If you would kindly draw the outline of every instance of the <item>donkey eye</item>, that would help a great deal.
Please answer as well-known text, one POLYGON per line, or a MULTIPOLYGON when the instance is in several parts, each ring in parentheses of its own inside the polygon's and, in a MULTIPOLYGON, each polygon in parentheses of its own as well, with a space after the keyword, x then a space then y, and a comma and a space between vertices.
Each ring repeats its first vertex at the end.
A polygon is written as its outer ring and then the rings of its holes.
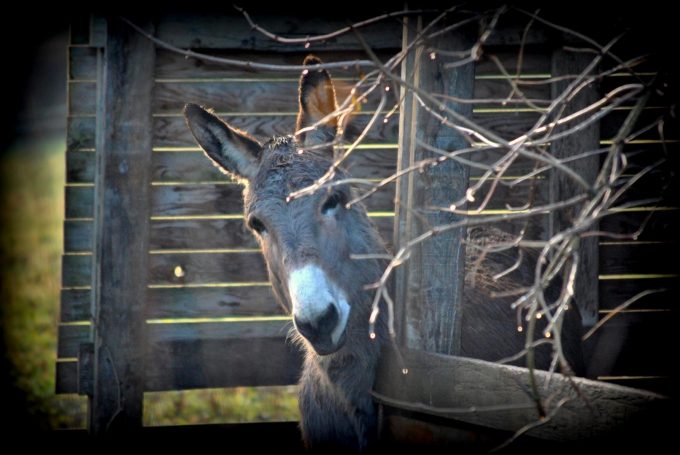
POLYGON ((266 232, 266 228, 263 222, 258 218, 253 216, 249 218, 248 224, 249 228, 254 231, 261 235, 265 233, 266 232))
POLYGON ((324 215, 330 215, 343 201, 343 195, 339 193, 333 193, 324 203, 321 208, 321 213, 324 215))

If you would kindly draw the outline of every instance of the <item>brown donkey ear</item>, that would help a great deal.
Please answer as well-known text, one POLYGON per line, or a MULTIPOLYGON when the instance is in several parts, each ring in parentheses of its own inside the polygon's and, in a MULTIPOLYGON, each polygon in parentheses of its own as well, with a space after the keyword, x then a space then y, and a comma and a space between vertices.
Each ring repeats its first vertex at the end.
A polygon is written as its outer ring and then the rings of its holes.
POLYGON ((238 179, 250 180, 255 177, 259 164, 262 147, 256 140, 246 133, 232 127, 207 110, 195 104, 187 104, 184 108, 184 115, 188 125, 196 141, 215 165, 223 171, 238 179))
MULTIPOLYGON (((300 79, 299 90, 299 110, 296 127, 296 131, 313 125, 337 109, 335 90, 329 73, 324 69, 310 69, 304 71, 300 79)), ((338 121, 337 117, 333 117, 311 131, 300 134, 300 142, 306 145, 315 145, 333 141, 337 133, 338 121)), ((322 63, 320 59, 310 54, 304 59, 303 65, 314 65, 322 63)))

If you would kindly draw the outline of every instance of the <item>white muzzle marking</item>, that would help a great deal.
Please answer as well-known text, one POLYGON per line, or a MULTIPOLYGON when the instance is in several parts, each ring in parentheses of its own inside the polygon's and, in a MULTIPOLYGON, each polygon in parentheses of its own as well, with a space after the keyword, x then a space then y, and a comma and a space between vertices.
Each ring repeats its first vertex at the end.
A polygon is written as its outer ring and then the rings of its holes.
POLYGON ((307 322, 315 321, 325 314, 330 304, 334 306, 339 316, 339 321, 331 334, 331 340, 335 345, 340 340, 348 320, 350 309, 346 296, 328 277, 324 271, 316 265, 309 264, 291 272, 289 276, 288 287, 290 294, 294 317, 300 321, 307 322))

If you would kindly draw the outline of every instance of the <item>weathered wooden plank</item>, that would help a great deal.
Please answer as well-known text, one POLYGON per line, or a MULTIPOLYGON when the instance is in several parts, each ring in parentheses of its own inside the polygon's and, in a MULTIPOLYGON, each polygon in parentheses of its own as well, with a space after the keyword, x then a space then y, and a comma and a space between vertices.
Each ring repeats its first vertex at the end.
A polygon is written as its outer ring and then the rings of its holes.
POLYGON ((152 319, 198 318, 217 318, 239 316, 262 316, 281 315, 285 313, 283 307, 276 302, 269 286, 244 286, 240 287, 192 288, 155 288, 149 290, 149 300, 147 301, 148 317, 152 319))
MULTIPOLYGON (((459 353, 461 344, 461 306, 465 269, 465 247, 461 240, 465 238, 465 228, 458 228, 433 237, 413 248, 403 278, 407 284, 396 284, 405 293, 397 296, 403 309, 404 345, 429 351, 451 354, 459 353)), ((423 234, 434 226, 448 224, 462 219, 459 215, 440 211, 428 211, 428 207, 446 207, 464 197, 469 181, 469 168, 453 161, 448 161, 426 169, 422 172, 410 173, 407 180, 399 183, 407 186, 406 191, 396 190, 401 199, 397 205, 406 209, 398 212, 400 231, 395 237, 404 243, 423 234), (414 217, 415 210, 421 214, 414 217)), ((418 146, 416 140, 444 150, 465 148, 468 144, 459 132, 445 125, 411 99, 410 105, 402 104, 405 118, 402 122, 399 141, 401 148, 399 170, 436 155, 418 146), (405 129, 406 122, 412 124, 405 129)), ((475 69, 473 64, 458 66, 454 70, 446 67, 453 59, 443 56, 432 60, 424 48, 417 48, 413 65, 403 62, 402 73, 407 75, 412 85, 428 93, 441 93, 461 98, 471 98, 473 94, 475 69)), ((472 43, 471 29, 443 36, 429 46, 454 53, 468 48, 472 43)), ((463 116, 471 117, 472 105, 446 101, 445 106, 463 116)), ((405 26, 404 34, 416 33, 405 26)), ((418 28, 422 25, 419 17, 418 28)))
MULTIPOLYGON (((187 58, 183 55, 159 48, 157 52, 156 67, 156 78, 162 80, 193 79, 199 78, 220 79, 282 79, 297 80, 298 76, 295 72, 282 73, 281 71, 252 70, 191 58, 187 58)), ((236 50, 214 48, 209 50, 209 55, 226 58, 270 64, 283 65, 300 65, 311 51, 302 49, 295 52, 247 52, 236 50)), ((364 51, 356 51, 338 50, 334 51, 314 50, 314 54, 326 63, 364 59, 366 57, 364 51)), ((356 67, 334 69, 330 72, 334 78, 360 78, 366 71, 356 67)), ((395 50, 377 51, 378 57, 385 61, 395 54, 395 50)))
POLYGON ((590 359, 587 372, 589 377, 608 376, 671 376, 674 370, 672 364, 668 359, 677 357, 677 345, 672 341, 677 321, 671 310, 666 312, 626 313, 619 314, 608 321, 588 340, 586 347, 590 359))
POLYGON ((92 318, 92 306, 91 308, 92 292, 88 289, 68 289, 61 291, 60 308, 60 322, 90 321, 92 318))
POLYGON ((65 189, 65 218, 85 218, 92 217, 94 212, 94 189, 91 187, 73 187, 67 186, 65 189))
MULTIPOLYGON (((400 352, 404 362, 391 351, 383 352, 374 389, 384 398, 382 402, 390 406, 508 431, 516 431, 528 424, 538 422, 539 417, 535 404, 527 393, 529 386, 529 369, 503 365, 477 360, 404 349, 400 352), (403 368, 408 368, 408 374, 401 373, 403 368)), ((640 416, 651 417, 671 403, 664 397, 647 392, 580 378, 568 378, 559 374, 550 375, 546 372, 536 371, 538 387, 544 397, 555 396, 569 399, 550 420, 529 430, 527 434, 535 437, 555 440, 572 441, 603 435, 640 416)), ((548 412, 552 411, 560 399, 550 400, 548 412)))
POLYGON ((97 75, 97 49, 93 47, 73 46, 69 46, 68 51, 69 64, 68 67, 69 80, 90 81, 96 81, 97 75))
POLYGON ((262 282, 268 280, 266 266, 260 252, 256 251, 251 253, 203 253, 181 254, 154 254, 149 257, 149 284, 219 283, 224 282, 262 282))
POLYGON ((181 340, 150 347, 152 356, 162 361, 151 361, 147 363, 145 386, 146 390, 153 391, 223 387, 291 385, 298 382, 303 355, 293 346, 285 341, 285 335, 277 338, 231 338, 227 339, 188 341, 181 340))
MULTIPOLYGON (((198 184, 194 185, 187 185, 153 186, 151 192, 151 216, 188 216, 212 214, 239 214, 243 212, 242 199, 242 187, 237 184, 198 184)), ((393 206, 393 197, 392 188, 387 187, 373 195, 364 202, 369 211, 391 211, 393 206)))
POLYGON ((680 227, 680 210, 670 210, 666 211, 649 211, 621 212, 610 215, 603 218, 600 225, 602 231, 620 234, 632 234, 641 231, 637 239, 643 241, 668 241, 677 240, 678 225, 680 227))
POLYGON ((75 256, 71 255, 64 255, 62 258, 62 286, 66 288, 71 287, 89 286, 91 284, 92 272, 92 257, 89 255, 83 256, 79 255, 75 256))
MULTIPOLYGON (((188 182, 229 181, 229 178, 218 169, 199 151, 188 150, 168 152, 158 151, 153 154, 153 172, 152 177, 154 182, 188 182)), ((391 176, 396 170, 397 149, 393 148, 384 149, 357 149, 343 162, 342 167, 355 178, 381 179, 391 176)), ((536 163, 530 159, 518 158, 514 164, 510 166, 505 175, 507 177, 524 175, 532 171, 536 163)), ((501 150, 481 150, 470 154, 466 158, 482 164, 491 164, 497 161, 502 155, 501 150)), ((471 176, 479 178, 486 170, 475 167, 470 169, 471 176)), ((88 172, 85 168, 73 170, 73 173, 84 174, 88 172)), ((83 166, 94 165, 83 160, 83 166)))
POLYGON ((146 376, 146 390, 167 390, 209 387, 229 387, 247 385, 284 385, 297 383, 302 356, 293 345, 285 341, 291 326, 290 321, 258 321, 243 323, 168 324, 153 324, 148 327, 150 343, 149 361, 146 376))
MULTIPOLYGON (((191 102, 207 106, 220 113, 243 112, 297 112, 298 105, 297 81, 288 79, 262 81, 244 79, 235 81, 204 81, 158 82, 156 86, 153 109, 155 114, 179 114, 186 103, 191 102)), ((475 81, 474 98, 482 100, 505 100, 512 90, 512 86, 505 80, 495 79, 482 79, 475 81)), ((522 90, 524 96, 532 100, 550 101, 550 85, 528 86, 522 90)), ((498 101, 494 103, 475 103, 478 108, 500 107, 528 107, 522 99, 516 95, 504 102, 498 101)), ((349 97, 355 81, 342 81, 335 81, 336 96, 340 105, 349 97)), ((374 90, 360 105, 360 110, 365 112, 376 110, 382 95, 382 90, 374 90)), ((72 114, 87 113, 87 92, 81 90, 83 98, 80 103, 84 105, 79 112, 72 110, 72 114)), ((386 106, 391 107, 396 103, 395 92, 387 92, 386 97, 386 106)))
MULTIPOLYGON (((185 104, 189 102, 195 103, 209 107, 220 113, 243 112, 298 112, 298 81, 289 79, 277 80, 273 79, 266 81, 247 80, 231 81, 207 81, 157 82, 155 92, 153 110, 155 114, 176 114, 181 112, 185 104)), ((355 105, 357 110, 366 111, 374 111, 379 104, 383 90, 374 90, 360 104, 355 105)), ((353 88, 356 81, 343 81, 335 81, 336 97, 340 105, 353 95, 349 93, 353 88)), ((392 92, 386 92, 386 104, 389 110, 397 101, 392 92)))
POLYGON ((56 371, 55 394, 78 393, 78 363, 74 361, 56 362, 56 371))
POLYGON ((84 117, 76 116, 69 116, 67 120, 67 152, 83 149, 94 149, 95 145, 95 118, 91 116, 84 117))
MULTIPOLYGON (((151 187, 151 216, 187 216, 241 214, 243 209, 242 202, 242 187, 234 183, 198 183, 194 184, 160 185, 151 187)), ((545 201, 545 180, 526 180, 512 187, 502 184, 497 185, 487 209, 504 209, 508 207, 518 207, 524 205, 531 199, 535 205, 545 201)), ((67 187, 66 214, 68 218, 92 217, 94 191, 93 187, 67 187)), ((394 186, 389 184, 363 201, 368 211, 393 211, 394 186)), ((492 181, 486 181, 475 194, 480 197, 469 208, 474 209, 492 185, 492 181)))
MULTIPOLYGON (((260 316, 283 315, 285 310, 275 301, 269 286, 261 286, 220 287, 192 288, 153 288, 148 291, 147 310, 147 318, 152 319, 205 318, 219 318, 239 316, 260 316)), ((91 308, 91 290, 62 290, 61 295, 61 322, 89 321, 92 317, 91 308)))
MULTIPOLYGON (((144 366, 144 389, 148 391, 173 390, 196 388, 277 385, 293 384, 297 382, 302 355, 292 344, 286 341, 291 325, 290 321, 275 321, 187 323, 159 324, 146 324, 149 345, 144 366)), ((60 357, 77 357, 79 345, 88 341, 89 326, 61 326, 60 331, 60 357)))
MULTIPOLYGON (((172 15, 168 14, 157 18, 157 37, 180 48, 213 48, 243 50, 291 52, 326 50, 361 50, 362 47, 352 32, 323 42, 316 42, 307 48, 303 44, 293 45, 276 42, 253 29, 241 15, 221 15, 193 14, 172 15)), ((274 33, 284 36, 304 38, 346 27, 348 23, 333 16, 326 17, 297 15, 284 18, 269 13, 255 13, 253 18, 258 24, 274 33)), ((399 47, 401 39, 401 25, 396 21, 382 21, 360 30, 365 40, 375 49, 393 49, 399 47)))
MULTIPOLYGON (((150 244, 150 250, 213 249, 258 248, 259 246, 253 235, 247 229, 242 219, 204 219, 188 220, 155 220, 151 221, 150 244)), ((390 240, 393 218, 389 216, 371 217, 384 239, 390 240)))
MULTIPOLYGON (((228 177, 219 170, 199 151, 186 151, 184 152, 154 152, 152 160, 153 164, 152 179, 156 182, 179 182, 228 181, 228 177)), ((389 176, 396 170, 396 149, 389 148, 385 149, 355 150, 344 163, 344 167, 353 177, 377 179, 389 176)))
MULTIPOLYGON (((266 140, 275 135, 285 135, 294 133, 295 115, 291 113, 290 115, 248 115, 222 116, 223 119, 233 126, 246 131, 261 140, 266 140)), ((195 147, 195 142, 189 129, 186 125, 183 117, 174 116, 170 117, 154 117, 154 147, 195 147)), ((364 143, 396 143, 397 127, 396 122, 384 123, 380 120, 367 134, 364 143)), ((348 138, 356 137, 368 123, 370 116, 366 115, 357 115, 352 117, 345 133, 348 138)))
POLYGON ((680 267, 677 256, 680 252, 680 243, 654 243, 654 244, 631 242, 623 244, 599 245, 599 273, 603 275, 628 274, 675 274, 680 273, 680 267))
MULTIPOLYGON (((579 256, 578 270, 575 284, 574 297, 579 307, 584 325, 588 327, 596 323, 598 306, 597 284, 598 268, 598 241, 596 237, 580 238, 578 248, 579 256)), ((568 158, 585 150, 594 150, 598 148, 600 137, 599 121, 579 131, 579 132, 551 142, 550 153, 558 159, 568 158)), ((552 52, 552 75, 558 77, 566 75, 580 74, 592 61, 592 57, 581 53, 568 52, 560 48, 552 52)), ((556 202, 566 200, 578 194, 584 190, 562 171, 555 169, 550 173, 550 202, 556 202)), ((588 184, 593 185, 597 179, 600 161, 600 157, 593 156, 569 163, 568 166, 588 184)), ((583 204, 562 210, 551 212, 550 228, 551 236, 572 226, 583 204)), ((590 105, 599 99, 599 93, 595 87, 589 86, 583 89, 566 104, 563 115, 570 115, 590 105)), ((565 80, 551 84, 553 98, 558 99, 564 91, 569 89, 573 81, 565 80)), ((595 223, 588 230, 597 231, 599 226, 595 223)), ((557 134, 570 126, 555 128, 557 134)))
POLYGON ((89 342, 91 338, 91 325, 67 325, 61 324, 58 328, 58 341, 57 358, 77 358, 79 350, 80 344, 83 343, 89 342))
POLYGON ((96 81, 90 81, 84 82, 80 81, 70 81, 68 84, 68 103, 69 115, 94 115, 96 112, 96 103, 97 99, 96 88, 96 81))
POLYGON ((96 156, 94 152, 72 151, 66 153, 66 183, 94 183, 94 174, 96 162, 96 156))
MULTIPOLYGON (((654 105, 652 101, 648 101, 648 107, 642 110, 638 119, 633 128, 634 131, 640 130, 653 124, 663 118, 663 131, 665 140, 677 140, 680 136, 680 128, 678 123, 678 119, 669 114, 668 107, 666 106, 667 100, 662 100, 654 105)), ((601 127, 601 137, 604 139, 613 139, 621 128, 626 118, 630 111, 621 109, 613 111, 603 118, 600 123, 601 127)), ((662 139, 657 128, 651 128, 636 135, 635 139, 654 139, 658 140, 662 139)), ((636 100, 632 100, 628 105, 632 105, 636 100)))
MULTIPOLYGON (((156 79, 189 79, 202 78, 219 79, 275 79, 283 77, 291 79, 297 79, 295 72, 285 73, 278 71, 250 70, 186 57, 180 54, 160 49, 157 51, 156 68, 156 79)), ((489 57, 493 55, 498 58, 508 73, 513 76, 517 73, 517 60, 519 47, 502 46, 498 47, 486 45, 480 61, 476 62, 477 67, 476 74, 477 78, 502 77, 502 72, 489 57)), ((310 50, 301 50, 294 52, 243 52, 214 48, 209 51, 209 55, 268 64, 289 65, 300 65, 310 50)), ((524 51, 521 72, 523 76, 548 75, 551 69, 549 56, 543 46, 527 46, 524 51)), ((366 59, 364 51, 351 51, 347 50, 327 51, 314 49, 313 53, 326 63, 366 59)), ((354 67, 329 70, 333 78, 357 78, 362 76, 366 70, 354 67)), ((384 62, 394 55, 399 49, 376 50, 377 57, 384 62)))
POLYGON ((243 187, 237 184, 210 184, 202 185, 163 186, 155 186, 151 188, 151 216, 180 216, 209 214, 238 214, 243 211, 242 200, 243 187))
POLYGON ((673 309, 677 304, 677 294, 680 287, 680 280, 676 277, 670 278, 652 278, 605 280, 599 280, 600 310, 613 310, 631 298, 646 290, 655 290, 664 289, 665 292, 657 293, 644 297, 631 305, 629 309, 673 309))
POLYGON ((202 249, 251 248, 258 248, 259 246, 255 238, 246 227, 242 219, 203 219, 199 220, 152 220, 150 230, 150 250, 202 249))
MULTIPOLYGON (((495 112, 479 112, 471 118, 480 125, 495 132, 506 139, 511 139, 525 133, 535 122, 539 114, 532 112, 515 112, 511 110, 503 110, 495 112)), ((263 140, 275 135, 291 134, 296 120, 294 115, 253 116, 226 116, 222 118, 232 125, 245 130, 263 140)), ((173 116, 154 118, 154 147, 195 147, 195 143, 182 117, 173 116)), ((94 148, 94 117, 70 117, 67 123, 68 129, 67 150, 90 149, 94 148)), ((365 143, 396 143, 396 121, 385 124, 381 121, 368 134, 365 143)), ((354 116, 346 132, 347 138, 355 137, 368 122, 368 115, 354 116)))
POLYGON ((64 221, 64 252, 81 252, 92 251, 93 245, 93 226, 92 221, 67 220, 64 221))
MULTIPOLYGON (((142 426, 142 411, 145 351, 139 347, 145 346, 144 305, 146 298, 148 262, 148 241, 150 168, 152 151, 151 130, 155 45, 118 18, 107 18, 106 50, 103 54, 98 81, 100 90, 97 115, 97 150, 101 155, 95 177, 97 184, 94 261, 98 264, 92 280, 96 308, 95 315, 93 394, 91 400, 89 429, 94 434, 129 432, 142 426)), ((142 23, 143 27, 153 32, 150 24, 142 23)))

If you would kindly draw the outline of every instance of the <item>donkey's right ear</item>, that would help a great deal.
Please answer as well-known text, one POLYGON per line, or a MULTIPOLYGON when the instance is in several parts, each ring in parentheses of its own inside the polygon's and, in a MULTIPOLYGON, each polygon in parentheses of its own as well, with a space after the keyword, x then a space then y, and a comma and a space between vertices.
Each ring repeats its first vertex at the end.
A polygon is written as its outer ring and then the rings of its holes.
POLYGON ((184 108, 184 115, 188 125, 196 141, 215 165, 223 171, 239 179, 252 180, 257 172, 262 147, 256 140, 246 133, 230 126, 213 114, 195 104, 187 104, 184 108))

